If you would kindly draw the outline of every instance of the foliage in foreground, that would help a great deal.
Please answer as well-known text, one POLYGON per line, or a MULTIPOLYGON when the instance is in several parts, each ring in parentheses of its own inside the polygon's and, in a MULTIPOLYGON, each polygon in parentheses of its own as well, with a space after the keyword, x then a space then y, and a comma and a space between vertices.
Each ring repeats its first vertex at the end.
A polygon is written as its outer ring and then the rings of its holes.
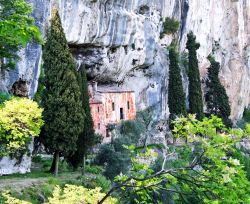
POLYGON ((83 112, 81 104, 80 89, 77 80, 75 63, 69 49, 68 45, 62 26, 58 11, 54 11, 51 22, 51 26, 48 30, 47 37, 43 52, 44 68, 45 79, 44 77, 45 87, 44 92, 42 97, 43 115, 46 124, 43 127, 41 138, 43 143, 48 150, 54 153, 55 162, 54 163, 55 169, 53 169, 57 174, 57 162, 59 159, 59 154, 66 156, 76 151, 78 137, 82 130, 83 126, 83 112))
MULTIPOLYGON (((78 186, 66 184, 64 188, 62 189, 61 187, 57 186, 55 188, 52 194, 52 195, 45 204, 73 204, 82 203, 97 204, 98 202, 105 194, 101 192, 101 188, 98 187, 94 189, 88 189, 81 186, 78 186)), ((5 201, 6 204, 31 204, 30 202, 24 201, 21 200, 13 197, 7 192, 6 192, 1 195, 4 197, 5 201)), ((117 203, 116 199, 111 197, 110 197, 103 203, 108 204, 113 204, 117 203)))
MULTIPOLYGON (((244 167, 237 158, 236 154, 238 150, 236 147, 237 143, 245 136, 249 135, 249 128, 244 131, 237 129, 226 129, 221 120, 215 116, 198 121, 192 114, 185 118, 179 118, 174 121, 174 126, 173 135, 178 138, 182 138, 185 142, 181 142, 177 145, 169 145, 167 149, 162 149, 163 159, 160 169, 154 171, 149 163, 145 161, 157 155, 156 149, 147 147, 143 151, 132 145, 127 148, 131 151, 131 160, 132 166, 130 170, 127 174, 121 174, 115 178, 116 184, 107 194, 107 196, 111 195, 115 192, 118 192, 120 198, 124 203, 128 202, 133 203, 150 203, 160 201, 159 196, 159 192, 169 193, 176 203, 220 203, 224 204, 233 203, 250 203, 250 182, 248 181, 244 167), (168 163, 172 163, 171 167, 168 163)), ((100 203, 105 200, 105 196, 100 203)))
POLYGON ((136 121, 125 121, 121 123, 119 127, 116 128, 120 131, 115 134, 120 135, 112 140, 110 144, 105 144, 101 145, 100 149, 96 157, 95 162, 99 165, 104 165, 104 174, 107 178, 112 179, 118 174, 127 172, 130 164, 130 155, 128 150, 123 145, 138 144, 141 134, 145 132, 145 118, 147 114, 146 112, 142 113, 138 114, 136 121))
POLYGON ((207 105, 207 109, 210 114, 214 114, 223 119, 224 124, 228 125, 226 126, 231 126, 232 124, 231 120, 229 119, 231 111, 231 109, 229 103, 229 99, 226 92, 225 88, 222 85, 219 79, 219 74, 220 66, 219 62, 216 62, 214 58, 210 55, 208 58, 211 64, 210 68, 208 70, 208 78, 206 82, 206 85, 208 90, 205 96, 206 101, 207 105))
POLYGON ((0 156, 13 153, 27 149, 27 146, 31 140, 31 136, 35 137, 39 135, 41 126, 43 125, 42 114, 42 109, 38 107, 37 103, 31 100, 24 98, 13 98, 10 100, 5 102, 0 108, 0 156))
POLYGON ((40 33, 39 28, 34 25, 34 19, 31 15, 32 9, 31 5, 24 0, 0 0, 0 68, 15 68, 15 62, 18 58, 17 52, 21 48, 26 46, 29 41, 30 43, 33 39, 40 43, 42 42, 42 38, 40 33), (3 58, 7 59, 7 61, 3 62, 3 58))

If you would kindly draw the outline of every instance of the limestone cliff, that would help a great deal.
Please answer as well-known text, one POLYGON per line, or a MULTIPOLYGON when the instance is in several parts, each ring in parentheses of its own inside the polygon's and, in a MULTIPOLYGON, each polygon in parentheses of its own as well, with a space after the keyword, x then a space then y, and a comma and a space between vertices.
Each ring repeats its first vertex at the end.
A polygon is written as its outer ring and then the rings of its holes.
MULTIPOLYGON (((171 41, 172 36, 166 36, 160 40, 160 35, 165 17, 174 17, 180 20, 181 28, 176 36, 180 44, 180 52, 185 52, 186 35, 191 29, 196 35, 201 47, 198 51, 202 80, 206 77, 206 69, 209 65, 206 57, 214 50, 216 59, 221 62, 222 68, 220 74, 220 78, 225 87, 230 98, 233 120, 241 117, 244 107, 250 104, 250 75, 249 71, 250 63, 249 55, 250 51, 250 0, 137 0, 61 0, 57 1, 39 0, 30 0, 34 8, 34 14, 37 23, 43 31, 49 20, 52 7, 58 6, 67 38, 78 65, 85 64, 88 69, 88 76, 102 83, 117 83, 121 86, 128 86, 136 91, 137 109, 140 110, 150 106, 154 107, 156 118, 164 118, 168 117, 167 96, 168 72, 168 59, 166 47, 171 41)), ((40 63, 41 49, 38 45, 30 45, 20 53, 23 59, 18 64, 16 71, 2 74, 0 87, 9 89, 15 81, 21 78, 29 82, 30 96, 34 94, 36 89, 40 63)))

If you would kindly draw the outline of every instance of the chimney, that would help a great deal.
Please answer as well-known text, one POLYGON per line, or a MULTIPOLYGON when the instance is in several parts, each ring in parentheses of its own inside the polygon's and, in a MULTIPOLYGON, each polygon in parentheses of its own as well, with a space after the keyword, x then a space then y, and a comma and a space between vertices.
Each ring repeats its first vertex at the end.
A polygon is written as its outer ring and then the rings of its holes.
POLYGON ((88 82, 88 90, 89 98, 93 98, 93 92, 92 83, 90 82, 88 82))
POLYGON ((92 81, 92 91, 94 96, 97 91, 97 82, 96 81, 92 81))

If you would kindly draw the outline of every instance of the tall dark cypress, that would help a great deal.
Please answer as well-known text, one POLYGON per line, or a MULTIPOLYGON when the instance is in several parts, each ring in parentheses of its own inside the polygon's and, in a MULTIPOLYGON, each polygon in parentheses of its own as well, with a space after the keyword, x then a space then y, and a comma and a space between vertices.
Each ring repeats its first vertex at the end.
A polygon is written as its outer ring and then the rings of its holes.
POLYGON ((83 109, 85 113, 84 126, 83 130, 78 139, 77 146, 77 151, 70 157, 69 158, 70 163, 72 164, 74 168, 76 168, 80 165, 82 165, 82 168, 84 172, 85 162, 84 160, 88 151, 95 143, 95 138, 94 125, 91 113, 89 102, 88 88, 88 84, 85 67, 81 67, 81 68, 78 73, 78 82, 80 87, 81 93, 82 109, 83 109))
POLYGON ((197 119, 201 119, 204 117, 203 108, 202 92, 201 87, 200 75, 199 71, 197 55, 196 50, 200 48, 200 44, 196 42, 196 36, 192 33, 194 32, 190 32, 187 36, 188 38, 186 46, 189 52, 189 64, 188 68, 189 88, 189 97, 188 95, 189 103, 189 112, 193 114, 196 114, 197 119))
POLYGON ((44 73, 45 74, 44 81, 45 87, 42 98, 42 105, 44 109, 43 118, 45 120, 45 124, 43 128, 42 140, 45 146, 50 152, 54 152, 55 164, 55 174, 58 175, 58 165, 59 155, 66 156, 76 150, 78 137, 82 130, 83 126, 83 112, 81 102, 81 97, 80 90, 77 79, 76 66, 73 58, 70 52, 64 32, 61 23, 60 17, 58 11, 54 11, 51 22, 51 25, 47 33, 47 39, 43 49, 44 73))
POLYGON ((208 58, 211 64, 208 70, 208 79, 206 80, 207 92, 205 96, 206 101, 207 105, 207 109, 210 114, 214 114, 223 119, 224 124, 227 126, 231 126, 232 124, 230 119, 229 118, 231 111, 231 109, 229 103, 229 99, 226 93, 225 89, 220 82, 218 75, 219 75, 220 65, 210 54, 208 58))
POLYGON ((185 96, 183 89, 183 87, 181 75, 181 71, 179 65, 179 57, 177 52, 176 51, 175 47, 171 46, 169 49, 169 58, 170 62, 169 69, 169 76, 168 95, 168 102, 170 113, 170 118, 174 118, 175 116, 182 115, 186 115, 185 96))

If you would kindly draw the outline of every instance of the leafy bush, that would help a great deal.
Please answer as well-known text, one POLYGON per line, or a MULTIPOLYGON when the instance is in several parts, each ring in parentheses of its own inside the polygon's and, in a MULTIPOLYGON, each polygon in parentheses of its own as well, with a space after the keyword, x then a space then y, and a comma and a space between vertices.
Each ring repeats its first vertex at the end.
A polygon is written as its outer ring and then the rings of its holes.
POLYGON ((132 144, 138 145, 140 137, 145 133, 147 124, 151 121, 151 114, 150 110, 139 112, 135 121, 124 121, 116 127, 116 136, 110 144, 103 144, 100 148, 95 160, 95 164, 104 166, 104 176, 112 180, 115 176, 121 173, 126 173, 130 165, 130 160, 129 151, 123 146, 126 145, 128 146, 132 144))
MULTIPOLYGON (((45 204, 60 204, 64 203, 67 204, 86 203, 93 204, 97 204, 99 200, 101 200, 105 195, 106 194, 101 192, 101 188, 89 189, 87 189, 81 186, 69 185, 67 183, 63 189, 57 185, 53 191, 52 196, 48 198, 48 202, 45 202, 45 204)), ((1 194, 7 204, 31 204, 31 202, 29 202, 15 198, 8 192, 5 192, 1 194)), ((103 203, 106 204, 113 204, 117 203, 116 199, 111 197, 110 197, 103 203)))
POLYGON ((248 123, 250 123, 250 108, 245 108, 243 113, 243 117, 239 120, 237 122, 237 126, 243 129, 245 128, 248 123))
POLYGON ((8 192, 4 192, 2 195, 5 201, 3 201, 7 204, 32 204, 29 202, 20 200, 11 196, 8 192))
MULTIPOLYGON (((89 189, 83 188, 85 187, 70 185, 66 185, 62 190, 58 185, 55 189, 53 193, 53 197, 49 198, 49 202, 45 204, 58 204, 65 203, 69 204, 82 203, 86 203, 95 204, 102 199, 105 195, 104 193, 101 193, 101 188, 89 189)), ((110 197, 103 203, 106 204, 115 204, 117 200, 111 197, 110 197)))
POLYGON ((244 165, 244 170, 246 171, 248 180, 250 181, 250 155, 246 153, 245 153, 243 149, 239 150, 238 149, 235 153, 235 157, 240 160, 240 163, 244 165))
POLYGON ((177 118, 174 122, 174 126, 173 135, 177 138, 181 138, 185 141, 173 146, 170 143, 168 147, 161 152, 165 155, 159 171, 159 163, 158 166, 158 171, 155 172, 152 168, 143 158, 150 159, 156 153, 154 149, 148 147, 144 147, 144 151, 133 146, 129 147, 131 151, 131 168, 126 175, 119 175, 115 178, 116 184, 110 191, 119 191, 119 197, 130 203, 168 203, 157 199, 162 199, 160 194, 162 190, 170 193, 176 203, 219 203, 223 204, 232 203, 249 203, 250 187, 250 183, 247 179, 247 174, 240 160, 235 155, 239 141, 244 137, 250 137, 250 133, 249 129, 243 130, 226 128, 221 119, 215 116, 198 121, 194 115, 190 115, 186 118, 177 118))
POLYGON ((101 175, 97 175, 95 179, 97 185, 95 186, 101 187, 102 191, 104 192, 108 192, 109 188, 110 190, 111 185, 111 181, 106 178, 106 177, 101 175))
POLYGON ((37 163, 42 163, 43 162, 43 158, 39 155, 36 155, 32 156, 32 162, 37 163))
POLYGON ((121 146, 125 143, 122 143, 122 139, 118 138, 120 139, 115 139, 115 144, 106 144, 102 145, 100 149, 96 158, 96 163, 99 165, 103 165, 105 169, 104 172, 104 174, 107 178, 112 179, 117 175, 121 173, 121 172, 124 173, 128 170, 128 167, 130 163, 130 159, 128 155, 128 152, 125 152, 123 147, 122 147, 116 151, 115 150, 114 146, 121 146))
POLYGON ((42 167, 45 171, 49 171, 50 168, 52 163, 52 160, 43 160, 42 165, 42 167))
POLYGON ((38 136, 40 132, 40 129, 43 124, 42 115, 42 109, 38 107, 37 103, 31 100, 24 98, 12 98, 11 100, 3 102, 5 103, 0 108, 0 144, 1 142, 0 156, 8 154, 14 153, 18 150, 19 151, 26 151, 27 145, 31 140, 31 136, 38 136))
POLYGON ((163 32, 161 33, 166 34, 172 34, 178 31, 180 25, 179 21, 178 21, 173 18, 171 18, 167 17, 166 19, 165 17, 165 20, 163 24, 163 32))
POLYGON ((94 165, 94 166, 87 165, 85 168, 85 172, 93 174, 100 174, 102 172, 102 168, 99 166, 94 165))
POLYGON ((250 123, 250 108, 245 108, 243 115, 243 120, 244 118, 245 122, 250 123))
POLYGON ((5 101, 10 99, 10 95, 6 92, 0 92, 0 104, 3 104, 5 101))

